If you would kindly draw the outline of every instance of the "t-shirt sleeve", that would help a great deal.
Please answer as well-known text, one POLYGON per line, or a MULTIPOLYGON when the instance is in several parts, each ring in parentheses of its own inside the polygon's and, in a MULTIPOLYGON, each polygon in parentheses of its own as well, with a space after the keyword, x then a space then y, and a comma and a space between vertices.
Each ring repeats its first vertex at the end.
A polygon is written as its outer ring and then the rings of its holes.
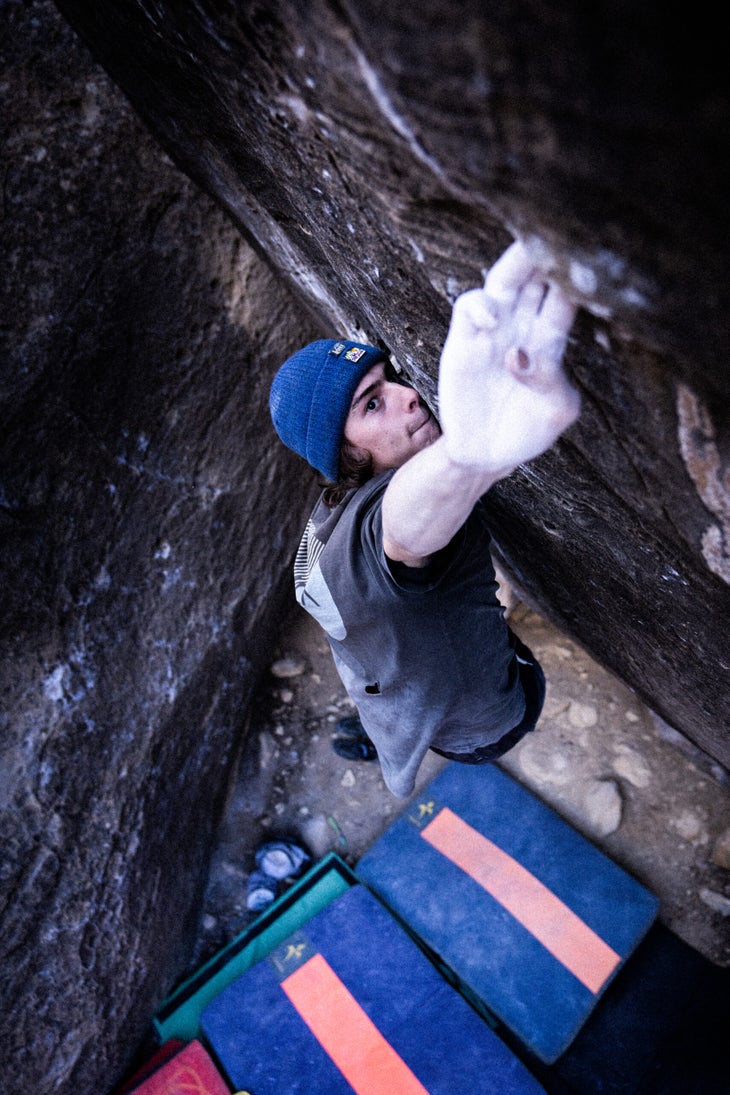
POLYGON ((412 567, 403 562, 388 558, 383 547, 382 518, 382 501, 390 475, 388 475, 380 491, 375 492, 362 512, 360 530, 363 547, 371 560, 383 574, 389 577, 398 589, 408 592, 427 592, 437 587, 450 565, 457 551, 463 535, 463 530, 459 531, 449 544, 433 555, 424 567, 412 567))
POLYGON ((436 587, 448 567, 453 552, 451 544, 429 558, 429 563, 422 567, 411 567, 404 563, 390 559, 383 553, 384 560, 394 580, 399 587, 413 591, 427 591, 436 587))
MULTIPOLYGON (((436 588, 457 557, 465 542, 465 525, 455 534, 450 543, 430 557, 429 562, 423 567, 410 567, 405 563, 389 559, 386 555, 383 546, 382 515, 382 504, 384 495, 393 472, 389 471, 372 481, 364 488, 358 514, 358 523, 360 543, 371 566, 392 582, 397 589, 410 593, 427 592, 436 588)), ((485 527, 485 537, 489 538, 485 527)), ((475 520, 473 516, 467 520, 475 520)))

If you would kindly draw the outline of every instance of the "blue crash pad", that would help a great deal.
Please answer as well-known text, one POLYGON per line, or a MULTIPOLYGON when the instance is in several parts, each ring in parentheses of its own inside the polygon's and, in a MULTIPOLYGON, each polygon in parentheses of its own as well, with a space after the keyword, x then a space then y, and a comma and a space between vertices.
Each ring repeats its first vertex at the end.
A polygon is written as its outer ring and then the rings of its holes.
POLYGON ((445 968, 463 993, 485 1014, 495 1015, 534 1055, 548 1063, 555 1061, 571 1042, 613 978, 651 926, 659 909, 657 899, 525 788, 495 766, 449 765, 433 780, 359 862, 355 873, 381 898, 445 968))
POLYGON ((237 979, 206 1007, 201 1018, 202 1033, 233 1088, 250 1090, 258 1095, 309 1095, 313 1092, 343 1095, 456 1095, 537 1095, 544 1090, 491 1029, 441 976, 404 930, 364 886, 354 886, 331 903, 277 949, 237 979))

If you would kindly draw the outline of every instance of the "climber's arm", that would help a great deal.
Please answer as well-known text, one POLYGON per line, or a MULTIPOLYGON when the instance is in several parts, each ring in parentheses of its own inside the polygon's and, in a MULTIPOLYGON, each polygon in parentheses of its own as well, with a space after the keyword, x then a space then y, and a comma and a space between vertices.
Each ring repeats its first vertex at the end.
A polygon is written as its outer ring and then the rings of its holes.
POLYGON ((383 546, 389 558, 415 566, 423 565, 433 553, 446 545, 468 517, 477 499, 519 465, 540 455, 578 418, 581 400, 563 372, 562 360, 575 309, 559 287, 545 284, 523 245, 514 243, 488 272, 484 288, 467 291, 455 301, 449 332, 441 356, 439 375, 439 416, 443 435, 397 470, 387 489, 383 505, 383 546))

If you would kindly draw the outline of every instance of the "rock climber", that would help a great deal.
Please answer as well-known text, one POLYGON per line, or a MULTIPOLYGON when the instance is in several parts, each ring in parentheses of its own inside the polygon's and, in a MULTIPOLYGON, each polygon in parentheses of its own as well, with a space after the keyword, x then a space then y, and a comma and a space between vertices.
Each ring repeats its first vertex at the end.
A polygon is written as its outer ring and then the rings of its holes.
POLYGON ((304 530, 295 563, 295 590, 298 601, 325 629, 343 685, 359 713, 341 723, 336 752, 351 759, 379 759, 385 783, 396 796, 410 795, 421 762, 429 749, 456 761, 474 764, 495 760, 535 727, 544 701, 545 677, 531 651, 511 632, 499 601, 482 498, 495 483, 548 449, 579 416, 581 399, 564 372, 563 356, 576 308, 557 285, 546 282, 522 242, 512 244, 486 274, 484 287, 467 291, 456 299, 438 370, 438 422, 420 394, 395 371, 384 350, 342 338, 317 340, 294 353, 279 369, 271 387, 270 410, 279 437, 328 480, 304 530))

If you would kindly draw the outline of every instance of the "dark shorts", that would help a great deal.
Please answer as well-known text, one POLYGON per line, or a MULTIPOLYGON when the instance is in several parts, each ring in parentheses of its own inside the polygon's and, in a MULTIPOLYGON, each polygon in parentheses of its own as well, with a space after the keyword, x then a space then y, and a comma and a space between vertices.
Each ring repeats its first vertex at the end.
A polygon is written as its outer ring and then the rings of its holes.
POLYGON ((528 733, 534 730, 544 705, 546 686, 543 670, 527 646, 517 638, 515 652, 519 660, 520 679, 525 693, 526 705, 525 713, 520 723, 496 742, 478 748, 472 752, 459 754, 444 751, 432 746, 432 751, 448 759, 467 764, 483 764, 494 760, 510 750, 528 733))

